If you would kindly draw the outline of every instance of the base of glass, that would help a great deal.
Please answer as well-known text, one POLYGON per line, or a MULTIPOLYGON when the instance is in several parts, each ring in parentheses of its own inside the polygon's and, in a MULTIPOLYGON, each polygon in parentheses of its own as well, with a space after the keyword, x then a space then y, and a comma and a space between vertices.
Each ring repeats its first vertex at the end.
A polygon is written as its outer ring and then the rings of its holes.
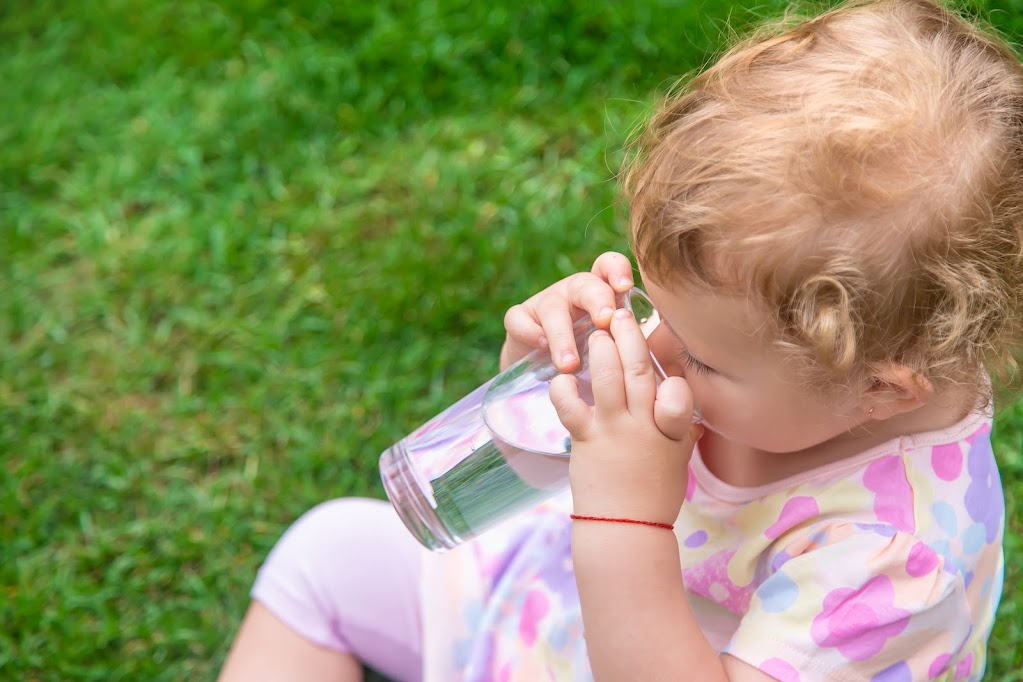
POLYGON ((408 530, 419 542, 432 551, 441 552, 454 547, 461 543, 461 539, 450 532, 436 514, 429 500, 422 490, 413 472, 403 442, 399 442, 384 452, 381 456, 379 465, 382 484, 389 500, 408 530))

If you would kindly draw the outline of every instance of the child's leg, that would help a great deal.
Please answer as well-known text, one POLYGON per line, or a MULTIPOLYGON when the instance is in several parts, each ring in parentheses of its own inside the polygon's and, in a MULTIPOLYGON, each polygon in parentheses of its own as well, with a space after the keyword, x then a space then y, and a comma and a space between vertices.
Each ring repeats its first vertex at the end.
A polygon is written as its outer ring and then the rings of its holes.
POLYGON ((254 601, 225 664, 220 680, 252 679, 357 680, 361 675, 357 660, 401 682, 420 680, 421 627, 419 609, 419 578, 423 549, 410 535, 387 502, 354 498, 337 500, 320 505, 304 515, 282 537, 259 572, 252 594, 254 601))
POLYGON ((252 601, 218 678, 218 682, 241 682, 255 680, 266 682, 297 682, 304 679, 313 682, 360 682, 363 678, 361 664, 354 656, 319 646, 302 637, 286 625, 258 601, 252 601))

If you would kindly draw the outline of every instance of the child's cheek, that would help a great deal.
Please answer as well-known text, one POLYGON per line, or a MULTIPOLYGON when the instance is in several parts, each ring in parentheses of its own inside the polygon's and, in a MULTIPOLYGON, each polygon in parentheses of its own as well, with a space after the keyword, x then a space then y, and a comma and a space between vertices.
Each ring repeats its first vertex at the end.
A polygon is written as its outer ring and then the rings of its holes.
POLYGON ((701 377, 686 377, 693 395, 694 409, 699 415, 699 423, 708 429, 720 435, 725 436, 721 429, 727 430, 729 420, 722 418, 719 405, 702 384, 701 377))
POLYGON ((676 360, 670 359, 665 362, 660 360, 660 356, 655 356, 657 357, 666 376, 674 376, 685 377, 685 369, 682 363, 676 360))
POLYGON ((684 367, 681 361, 679 344, 673 333, 665 325, 660 325, 648 336, 647 341, 650 352, 664 371, 667 376, 684 376, 684 367))

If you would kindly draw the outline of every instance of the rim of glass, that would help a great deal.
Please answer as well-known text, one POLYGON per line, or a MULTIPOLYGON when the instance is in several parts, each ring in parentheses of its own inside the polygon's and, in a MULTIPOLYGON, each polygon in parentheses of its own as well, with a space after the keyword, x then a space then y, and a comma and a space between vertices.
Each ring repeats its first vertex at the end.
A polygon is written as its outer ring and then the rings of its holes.
MULTIPOLYGON (((636 319, 642 329, 645 324, 653 324, 650 333, 645 333, 644 337, 648 339, 655 329, 663 323, 656 308, 648 295, 641 288, 634 287, 622 295, 622 306, 629 310, 636 319), (638 311, 635 302, 636 297, 641 300, 638 311)), ((652 350, 649 354, 655 371, 662 382, 667 378, 666 373, 652 350)))

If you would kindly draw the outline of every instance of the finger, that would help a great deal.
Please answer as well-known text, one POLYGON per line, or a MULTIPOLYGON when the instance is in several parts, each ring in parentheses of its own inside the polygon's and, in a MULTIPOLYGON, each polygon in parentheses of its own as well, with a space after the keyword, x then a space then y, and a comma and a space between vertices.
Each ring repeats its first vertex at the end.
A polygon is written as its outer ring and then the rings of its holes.
POLYGON ((625 394, 628 408, 631 412, 650 414, 656 392, 656 377, 647 342, 634 316, 627 309, 620 309, 615 312, 611 325, 611 332, 618 350, 624 381, 625 394))
POLYGON ((562 280, 561 285, 526 303, 531 308, 535 317, 543 329, 543 336, 547 340, 555 366, 562 372, 571 372, 578 368, 582 351, 577 340, 583 329, 591 330, 590 319, 596 327, 608 327, 615 305, 615 291, 591 273, 577 273, 562 280))
POLYGON ((674 376, 663 381, 657 389, 654 405, 654 420, 657 427, 664 435, 671 439, 681 441, 691 437, 695 440, 698 436, 692 432, 693 403, 691 391, 686 381, 680 377, 674 376))
POLYGON ((609 326, 612 315, 617 306, 616 299, 616 290, 606 281, 593 273, 580 273, 566 280, 568 300, 573 309, 585 311, 593 322, 596 327, 605 329, 609 326))
MULTIPOLYGON (((542 326, 542 334, 549 348, 552 360, 555 366, 561 372, 573 372, 580 366, 579 350, 576 340, 576 322, 573 318, 570 307, 562 300, 549 299, 547 303, 542 304, 537 308, 536 313, 542 326)), ((578 322, 582 325, 587 325, 587 322, 578 322)))
POLYGON ((584 433, 592 418, 593 408, 580 398, 577 378, 570 374, 560 374, 551 381, 549 392, 550 399, 563 425, 569 432, 577 437, 584 433))
POLYGON ((505 314, 504 325, 507 335, 517 342, 527 344, 535 348, 547 346, 547 341, 543 334, 543 327, 527 305, 523 303, 511 306, 505 314))
POLYGON ((537 348, 544 348, 549 345, 541 325, 529 312, 525 305, 519 304, 509 308, 504 317, 504 325, 506 332, 506 339, 500 355, 502 369, 537 348))
POLYGON ((598 418, 608 417, 627 409, 627 404, 621 364, 617 347, 611 336, 606 331, 597 330, 589 338, 589 370, 594 401, 595 413, 598 418))
MULTIPOLYGON (((521 304, 514 305, 506 312, 504 323, 507 334, 505 346, 502 350, 502 367, 538 348, 549 348, 555 367, 561 372, 571 372, 578 368, 580 362, 575 337, 573 310, 565 300, 565 282, 561 281, 558 288, 563 291, 559 294, 553 287, 533 296, 521 304)), ((578 311, 581 317, 585 311, 578 311)))
POLYGON ((634 285, 632 263, 625 255, 611 250, 600 255, 594 262, 591 271, 596 276, 610 285, 616 292, 621 293, 631 289, 634 285))

